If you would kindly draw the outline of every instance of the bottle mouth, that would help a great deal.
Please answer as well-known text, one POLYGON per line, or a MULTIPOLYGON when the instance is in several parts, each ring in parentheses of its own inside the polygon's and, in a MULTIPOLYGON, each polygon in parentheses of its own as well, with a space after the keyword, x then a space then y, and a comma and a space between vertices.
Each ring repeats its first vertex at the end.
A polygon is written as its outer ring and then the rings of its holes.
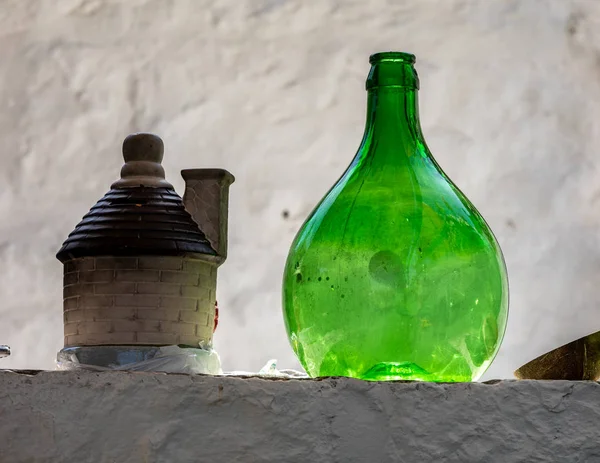
POLYGON ((413 64, 417 61, 415 55, 409 53, 389 51, 390 52, 380 52, 370 55, 369 60, 370 64, 374 64, 387 61, 396 62, 401 62, 407 64, 413 64))
POLYGON ((415 55, 409 53, 397 52, 382 52, 371 55, 369 59, 371 67, 366 83, 366 89, 368 90, 379 87, 390 87, 403 88, 419 90, 419 81, 417 73, 413 65, 416 60, 415 55))

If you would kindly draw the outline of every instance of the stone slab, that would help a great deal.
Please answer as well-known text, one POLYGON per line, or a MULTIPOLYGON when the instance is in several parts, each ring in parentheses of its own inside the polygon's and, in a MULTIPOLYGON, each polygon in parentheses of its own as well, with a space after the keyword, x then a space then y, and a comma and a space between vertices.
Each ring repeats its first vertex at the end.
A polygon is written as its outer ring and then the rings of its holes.
POLYGON ((271 380, 255 378, 172 375, 151 373, 31 372, 0 371, 0 461, 14 463, 37 462, 118 463, 131 462, 319 462, 400 462, 405 463, 428 462, 532 462, 591 463, 600 461, 600 384, 593 382, 502 381, 487 383, 438 384, 401 382, 373 383, 343 378, 328 378, 320 380, 271 380))

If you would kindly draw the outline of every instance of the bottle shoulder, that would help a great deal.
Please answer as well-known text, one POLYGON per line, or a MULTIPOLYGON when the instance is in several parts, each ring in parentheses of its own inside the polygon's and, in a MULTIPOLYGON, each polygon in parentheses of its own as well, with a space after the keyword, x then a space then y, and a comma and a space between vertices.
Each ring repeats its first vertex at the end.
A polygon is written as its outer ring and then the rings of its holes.
POLYGON ((499 247, 489 227, 481 215, 470 201, 429 156, 415 157, 409 163, 383 166, 369 165, 368 159, 353 163, 324 197, 308 218, 298 234, 295 243, 301 245, 315 240, 336 243, 341 246, 360 246, 378 245, 382 242, 387 242, 393 247, 403 246, 418 239, 428 242, 443 242, 471 248, 486 248, 492 253, 499 253, 499 247))

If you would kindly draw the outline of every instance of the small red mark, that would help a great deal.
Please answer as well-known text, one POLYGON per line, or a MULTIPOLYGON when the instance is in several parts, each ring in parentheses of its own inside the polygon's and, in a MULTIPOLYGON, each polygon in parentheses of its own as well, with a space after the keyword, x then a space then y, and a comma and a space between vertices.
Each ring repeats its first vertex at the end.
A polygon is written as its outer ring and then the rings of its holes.
POLYGON ((217 301, 215 301, 215 309, 214 324, 213 333, 216 331, 218 324, 219 309, 218 308, 217 301))

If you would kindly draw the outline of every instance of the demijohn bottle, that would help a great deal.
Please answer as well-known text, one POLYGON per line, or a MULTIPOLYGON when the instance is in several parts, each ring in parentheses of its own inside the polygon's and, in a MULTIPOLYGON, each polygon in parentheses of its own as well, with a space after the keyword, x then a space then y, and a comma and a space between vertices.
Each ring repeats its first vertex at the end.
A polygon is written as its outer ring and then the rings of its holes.
POLYGON ((384 52, 370 56, 371 69, 366 82, 368 96, 366 129, 358 151, 348 168, 308 217, 292 244, 285 267, 283 286, 283 312, 290 343, 309 376, 345 376, 374 380, 472 381, 483 375, 497 353, 506 327, 508 308, 508 282, 502 252, 489 227, 476 209, 440 168, 427 147, 420 126, 417 103, 418 77, 414 68, 415 55, 397 52, 384 52))

